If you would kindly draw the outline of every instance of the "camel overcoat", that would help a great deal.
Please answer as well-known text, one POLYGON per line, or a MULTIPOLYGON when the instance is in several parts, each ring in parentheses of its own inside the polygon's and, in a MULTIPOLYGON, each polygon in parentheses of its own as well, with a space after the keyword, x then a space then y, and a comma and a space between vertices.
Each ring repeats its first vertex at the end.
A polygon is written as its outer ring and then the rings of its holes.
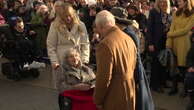
POLYGON ((136 100, 134 75, 134 70, 136 66, 136 56, 137 50, 133 41, 131 38, 119 29, 117 27, 113 27, 105 36, 103 40, 97 45, 96 55, 97 63, 96 84, 94 95, 94 101, 96 105, 100 105, 104 106, 102 110, 135 110, 135 104, 136 100))

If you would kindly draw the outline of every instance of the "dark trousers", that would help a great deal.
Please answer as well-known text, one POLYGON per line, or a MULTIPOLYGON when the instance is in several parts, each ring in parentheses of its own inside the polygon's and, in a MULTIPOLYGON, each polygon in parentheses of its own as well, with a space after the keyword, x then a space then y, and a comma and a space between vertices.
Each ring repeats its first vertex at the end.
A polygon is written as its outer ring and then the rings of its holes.
POLYGON ((151 85, 152 89, 156 89, 155 90, 162 88, 163 85, 165 85, 167 77, 167 75, 166 68, 162 66, 158 60, 157 55, 158 54, 154 54, 152 55, 151 70, 151 85))
POLYGON ((194 109, 194 92, 193 92, 189 93, 189 95, 191 104, 191 108, 194 109))

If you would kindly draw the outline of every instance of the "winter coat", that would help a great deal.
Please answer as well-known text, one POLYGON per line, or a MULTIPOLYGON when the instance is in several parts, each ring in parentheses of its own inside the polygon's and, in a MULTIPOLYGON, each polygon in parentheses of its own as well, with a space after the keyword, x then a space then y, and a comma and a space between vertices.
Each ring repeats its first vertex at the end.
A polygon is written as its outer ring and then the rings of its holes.
MULTIPOLYGON (((186 66, 189 67, 194 67, 194 42, 192 41, 191 47, 187 55, 186 66)), ((193 39, 194 37, 194 33, 192 37, 193 39)))
MULTIPOLYGON (((47 39, 47 48, 49 59, 50 57, 51 64, 60 64, 61 67, 63 64, 65 53, 71 48, 77 48, 80 53, 82 62, 84 63, 88 63, 89 61, 89 40, 86 28, 84 24, 85 23, 80 22, 80 24, 74 24, 72 29, 69 32, 65 26, 60 28, 62 28, 62 31, 57 24, 57 18, 53 21, 50 27, 50 28, 47 39), (81 34, 79 30, 81 30, 83 31, 81 34)), ((53 76, 52 74, 53 80, 54 88, 56 88, 56 72, 57 71, 53 70, 53 76)))
POLYGON ((131 37, 135 44, 137 48, 137 62, 135 70, 135 74, 136 88, 136 110, 154 110, 154 105, 151 93, 149 86, 149 84, 146 74, 145 70, 143 66, 143 62, 142 64, 140 53, 141 55, 142 49, 140 44, 140 40, 135 33, 130 27, 126 28, 125 27, 124 32, 125 32, 131 37))
POLYGON ((59 92, 60 93, 61 93, 68 90, 73 90, 73 88, 72 87, 77 84, 82 83, 91 84, 89 85, 94 85, 95 81, 95 76, 94 72, 90 68, 85 65, 80 66, 82 67, 77 68, 67 65, 63 65, 63 67, 58 70, 57 75, 56 73, 57 77, 56 83, 57 87, 57 88, 59 92))
POLYGON ((190 42, 190 36, 189 32, 194 25, 194 14, 188 17, 186 17, 186 16, 182 14, 183 15, 178 16, 174 15, 173 18, 172 23, 170 29, 170 30, 167 35, 167 37, 166 46, 172 48, 174 53, 177 57, 177 60, 178 66, 186 66, 186 57, 188 52, 190 48, 191 43, 190 42))
POLYGON ((158 52, 164 49, 165 49, 166 39, 166 35, 169 29, 171 21, 171 17, 168 13, 166 21, 168 24, 168 26, 166 26, 163 24, 162 17, 162 12, 157 11, 156 9, 152 9, 150 12, 148 22, 148 30, 147 34, 148 42, 149 45, 154 45, 154 47, 156 50, 158 52))
POLYGON ((137 49, 140 53, 140 54, 144 52, 145 48, 145 40, 143 35, 140 31, 136 33, 132 28, 131 26, 127 26, 123 31, 130 36, 133 40, 137 48, 137 49))
POLYGON ((96 82, 94 94, 94 100, 95 104, 104 106, 102 110, 135 110, 136 100, 135 82, 134 79, 134 71, 136 64, 136 56, 137 50, 135 44, 131 38, 126 34, 116 27, 113 27, 113 28, 109 30, 102 41, 97 45, 96 53, 97 65, 96 82))
POLYGON ((48 55, 50 59, 52 64, 57 63, 61 65, 64 63, 62 62, 64 58, 65 53, 68 49, 72 48, 79 47, 79 49, 81 57, 83 63, 88 63, 89 61, 89 40, 86 28, 84 24, 84 23, 81 22, 78 26, 78 24, 74 24, 74 25, 71 31, 69 31, 66 29, 65 29, 61 32, 60 30, 59 32, 59 27, 57 27, 57 22, 55 21, 51 24, 47 39, 47 43, 48 55), (83 33, 79 33, 79 29, 80 27, 82 31, 83 29, 83 33))

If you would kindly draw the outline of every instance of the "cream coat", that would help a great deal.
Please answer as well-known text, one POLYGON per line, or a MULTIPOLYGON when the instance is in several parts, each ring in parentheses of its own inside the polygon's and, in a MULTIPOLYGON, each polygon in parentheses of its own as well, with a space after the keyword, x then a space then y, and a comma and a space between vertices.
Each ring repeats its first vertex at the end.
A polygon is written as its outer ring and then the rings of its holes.
MULTIPOLYGON (((76 24, 73 27, 71 31, 68 31, 65 27, 63 31, 59 31, 59 27, 57 26, 57 22, 55 21, 51 24, 47 39, 47 45, 48 55, 52 64, 59 63, 57 64, 63 65, 64 61, 64 56, 68 49, 76 47, 80 52, 81 58, 83 63, 88 63, 89 61, 89 52, 90 54, 89 47, 89 40, 86 28, 84 23, 81 22, 80 25, 76 24), (84 31, 81 34, 79 30, 80 29, 84 31)), ((57 73, 54 69, 53 72, 53 85, 55 89, 56 87, 56 73, 57 73)))
POLYGON ((89 52, 90 54, 89 47, 89 40, 86 28, 84 23, 81 22, 80 26, 83 31, 83 33, 79 33, 78 29, 79 25, 75 24, 72 29, 71 31, 65 30, 65 28, 63 32, 62 32, 58 30, 57 23, 54 21, 51 25, 50 29, 48 34, 47 43, 48 54, 51 61, 51 63, 56 63, 63 64, 63 61, 65 53, 68 49, 75 47, 78 47, 81 55, 82 62, 87 63, 89 62, 89 52))

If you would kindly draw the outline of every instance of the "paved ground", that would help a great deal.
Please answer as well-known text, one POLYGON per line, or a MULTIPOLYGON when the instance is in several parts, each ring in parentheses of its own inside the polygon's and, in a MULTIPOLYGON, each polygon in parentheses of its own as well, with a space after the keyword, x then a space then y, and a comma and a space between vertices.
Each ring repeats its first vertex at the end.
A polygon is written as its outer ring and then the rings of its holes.
MULTIPOLYGON (((1 74, 0 75, 0 110, 58 110, 57 101, 57 95, 56 90, 52 89, 51 70, 49 66, 48 65, 45 69, 41 69, 41 74, 39 78, 37 79, 27 79, 17 82, 12 81, 8 80, 1 74)), ((181 98, 177 95, 178 96, 168 96, 167 93, 168 90, 166 90, 166 93, 161 94, 155 93, 153 92, 154 101, 156 105, 157 110, 185 110, 186 103, 188 102, 188 98, 181 98)))
POLYGON ((55 91, 51 89, 47 89, 40 87, 35 86, 31 86, 24 84, 19 84, 15 82, 6 81, 0 80, 0 110, 59 110, 57 104, 57 100, 56 98, 57 96, 55 91))

